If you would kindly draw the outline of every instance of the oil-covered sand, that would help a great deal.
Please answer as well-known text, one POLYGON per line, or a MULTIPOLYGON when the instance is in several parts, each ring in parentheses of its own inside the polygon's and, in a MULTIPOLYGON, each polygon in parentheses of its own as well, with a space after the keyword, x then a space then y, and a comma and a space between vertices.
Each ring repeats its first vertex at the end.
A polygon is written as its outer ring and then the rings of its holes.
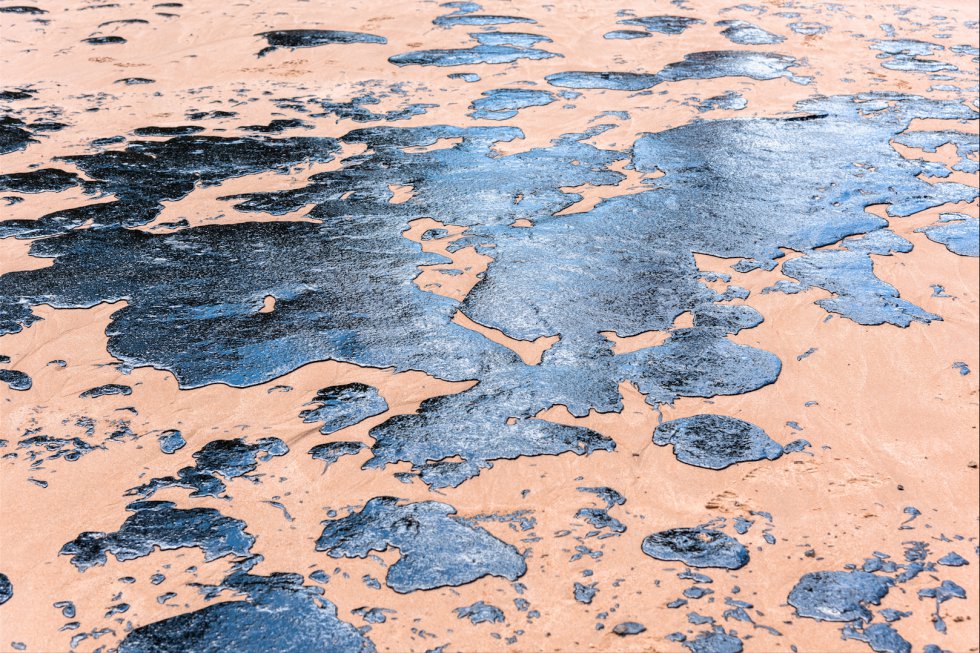
POLYGON ((641 7, 609 3, 362 3, 340 6, 257 1, 225 6, 181 3, 0 3, 0 136, 0 651, 244 651, 977 651, 978 559, 978 14, 970 3, 919 5, 670 2, 641 7))

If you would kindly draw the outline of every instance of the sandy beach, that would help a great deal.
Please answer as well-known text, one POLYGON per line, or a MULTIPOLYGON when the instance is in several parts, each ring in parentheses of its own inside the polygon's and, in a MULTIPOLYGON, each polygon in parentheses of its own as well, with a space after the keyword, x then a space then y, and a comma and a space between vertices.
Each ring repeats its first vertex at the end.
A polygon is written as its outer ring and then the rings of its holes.
POLYGON ((0 11, 0 651, 420 651, 963 652, 980 650, 980 482, 978 300, 978 10, 972 3, 766 2, 756 5, 684 0, 640 6, 595 0, 560 3, 105 2, 2 1, 0 11))

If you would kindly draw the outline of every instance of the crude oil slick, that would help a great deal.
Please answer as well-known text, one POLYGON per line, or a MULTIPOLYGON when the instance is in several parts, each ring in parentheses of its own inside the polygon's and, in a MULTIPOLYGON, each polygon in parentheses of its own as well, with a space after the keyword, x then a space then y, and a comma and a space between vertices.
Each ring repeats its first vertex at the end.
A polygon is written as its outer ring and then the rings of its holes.
POLYGON ((600 0, 581 6, 466 2, 336 5, 251 0, 233 9, 164 3, 0 6, 5 81, 0 93, 0 456, 5 517, 0 593, 0 648, 31 651, 687 650, 696 653, 783 650, 943 651, 976 648, 978 548, 976 406, 978 258, 978 70, 975 8, 943 0, 935 7, 802 3, 783 7, 691 0, 641 10, 600 0))

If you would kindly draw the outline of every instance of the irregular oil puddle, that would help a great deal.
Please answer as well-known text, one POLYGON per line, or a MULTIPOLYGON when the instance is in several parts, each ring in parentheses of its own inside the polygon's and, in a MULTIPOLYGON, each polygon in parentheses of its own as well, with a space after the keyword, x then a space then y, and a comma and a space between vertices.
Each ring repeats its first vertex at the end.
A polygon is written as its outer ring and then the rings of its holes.
POLYGON ((880 229, 858 237, 845 238, 841 243, 841 247, 849 251, 888 256, 894 253, 907 253, 912 251, 913 243, 887 229, 880 229))
POLYGON ((911 39, 903 39, 901 40, 882 40, 874 42, 871 47, 881 52, 881 57, 887 60, 880 63, 883 67, 904 72, 935 73, 945 71, 956 71, 957 69, 954 65, 928 58, 935 52, 946 50, 944 46, 937 44, 911 39))
POLYGON ((267 125, 251 125, 239 127, 240 130, 256 133, 281 133, 289 129, 303 128, 308 129, 312 128, 311 126, 299 119, 277 119, 272 121, 267 125))
POLYGON ((659 16, 638 17, 625 19, 618 21, 619 24, 642 27, 648 32, 659 33, 671 35, 681 34, 690 27, 697 25, 704 24, 704 21, 700 19, 682 16, 659 15, 659 16))
POLYGON ((871 620, 871 614, 866 605, 878 605, 883 597, 889 592, 890 579, 862 571, 850 572, 814 572, 803 576, 790 593, 788 600, 799 616, 826 621, 852 622, 861 620, 866 621, 871 620))
POLYGON ((96 36, 94 37, 90 37, 82 40, 82 42, 91 45, 125 44, 128 41, 124 38, 119 36, 96 36))
POLYGON ((587 605, 591 604, 597 593, 596 583, 586 584, 578 583, 576 582, 573 587, 573 595, 576 601, 587 605))
POLYGON ((966 590, 954 582, 945 579, 938 587, 921 589, 917 594, 920 599, 930 598, 935 599, 935 611, 933 615, 933 622, 936 629, 941 633, 945 633, 947 629, 945 622, 940 615, 940 610, 943 603, 952 599, 966 599, 966 590))
POLYGON ((257 56, 262 57, 280 48, 285 49, 308 48, 336 44, 386 44, 387 40, 383 37, 366 33, 330 30, 307 29, 279 30, 260 33, 256 35, 264 38, 269 45, 259 51, 257 56))
POLYGON ((299 416, 307 423, 323 422, 320 432, 326 435, 358 423, 369 417, 380 414, 388 410, 388 405, 375 388, 359 383, 342 385, 320 389, 310 403, 318 407, 302 411, 299 416))
POLYGON ((461 619, 467 619, 473 624, 502 622, 505 618, 503 611, 492 605, 480 601, 468 606, 462 607, 455 609, 456 616, 461 619))
MULTIPOLYGON (((31 389, 33 383, 31 377, 27 374, 18 370, 5 368, 0 370, 0 382, 6 383, 9 388, 16 391, 26 391, 31 389)), ((0 364, 10 364, 10 358, 4 355, 0 355, 0 364)))
MULTIPOLYGON (((433 488, 455 487, 493 465, 492 461, 530 455, 555 455, 568 452, 582 454, 615 449, 615 443, 609 438, 588 429, 561 425, 533 417, 535 406, 527 404, 533 397, 520 395, 517 390, 529 387, 517 377, 504 374, 485 378, 473 389, 459 394, 426 400, 416 414, 397 416, 371 430, 373 458, 364 464, 366 468, 382 468, 387 464, 403 461, 411 462, 420 479, 433 488), (462 461, 450 460, 455 456, 461 457, 462 461)), ((538 409, 545 409, 542 401, 538 409)))
POLYGON ((535 106, 545 106, 555 101, 555 96, 549 92, 526 89, 497 89, 483 92, 483 97, 474 100, 470 106, 473 111, 468 115, 475 119, 505 120, 516 116, 520 109, 535 106))
POLYGON ((387 623, 387 613, 392 613, 396 611, 380 608, 371 608, 361 607, 352 611, 352 614, 361 616, 364 621, 368 623, 387 623))
POLYGON ((797 22, 788 23, 788 27, 794 32, 806 36, 812 36, 822 34, 827 32, 831 29, 823 24, 816 22, 797 22))
POLYGON ((799 84, 808 84, 811 78, 797 75, 788 69, 801 65, 793 56, 780 54, 742 51, 711 51, 687 54, 682 61, 669 64, 657 73, 650 74, 627 72, 566 72, 550 75, 545 79, 554 86, 578 89, 607 89, 633 91, 648 89, 664 83, 686 80, 701 80, 728 77, 746 77, 758 80, 785 78, 799 84))
POLYGON ((33 137, 33 133, 28 129, 29 125, 14 116, 6 115, 0 118, 0 154, 6 154, 25 149, 29 143, 37 141, 33 137))
POLYGON ((641 634, 647 630, 645 626, 637 622, 624 622, 616 625, 613 629, 613 633, 618 636, 623 637, 641 634))
POLYGON ((747 100, 737 92, 729 91, 721 95, 710 97, 701 102, 698 107, 698 111, 721 110, 741 110, 747 107, 747 100))
POLYGON ((389 58, 390 63, 400 66, 418 65, 423 66, 456 66, 480 64, 506 64, 524 59, 531 60, 547 59, 562 56, 552 52, 536 48, 537 43, 548 43, 552 40, 542 35, 512 32, 486 32, 469 34, 478 44, 470 48, 422 50, 395 55, 389 58))
POLYGON ((683 645, 693 653, 741 653, 743 650, 743 643, 735 634, 726 633, 720 626, 715 629, 710 631, 703 631, 699 633, 692 639, 684 641, 683 645))
POLYGON ((0 13, 26 14, 29 15, 39 15, 48 13, 47 11, 37 7, 27 6, 5 6, 0 8, 0 13))
POLYGON ((874 275, 872 262, 869 256, 860 252, 821 251, 788 261, 782 267, 783 273, 801 282, 803 288, 815 286, 824 288, 834 294, 835 298, 817 300, 817 304, 831 312, 838 313, 860 324, 875 325, 887 323, 906 328, 914 321, 925 323, 942 318, 901 299, 897 290, 874 275))
POLYGON ((368 502, 362 510, 343 518, 328 521, 315 546, 333 557, 365 557, 372 551, 383 551, 390 547, 398 548, 401 557, 387 571, 386 584, 396 592, 403 593, 439 587, 463 585, 488 575, 515 580, 526 573, 526 563, 516 548, 496 538, 479 526, 469 525, 459 518, 452 516, 456 510, 450 505, 433 501, 402 504, 394 497, 376 497, 368 502))
POLYGON ((691 465, 712 469, 723 469, 735 463, 765 459, 774 460, 783 455, 783 448, 758 427, 739 419, 717 415, 697 415, 692 417, 666 422, 658 426, 653 435, 654 443, 662 446, 673 445, 674 453, 678 460, 691 465))
POLYGON ((5 175, 0 179, 0 190, 23 193, 59 192, 74 186, 86 187, 86 182, 79 178, 76 174, 53 168, 43 168, 27 173, 17 173, 5 175))
POLYGON ((10 580, 6 574, 0 573, 0 605, 4 604, 12 598, 14 593, 13 590, 13 586, 10 580))
MULTIPOLYGON (((127 495, 137 495, 145 499, 166 488, 179 487, 193 490, 189 496, 196 497, 212 496, 216 498, 225 492, 226 486, 217 476, 229 479, 241 477, 255 470, 259 461, 265 461, 277 456, 282 456, 288 453, 288 448, 282 440, 271 437, 258 439, 254 444, 248 444, 243 439, 211 441, 192 455, 196 463, 193 467, 186 467, 179 470, 177 476, 154 478, 145 484, 127 491, 127 495)), ((168 447, 173 447, 184 440, 175 441, 172 433, 167 442, 168 447)), ((180 444, 172 452, 184 445, 180 444)), ((179 437, 179 432, 174 432, 179 437)))
POLYGON ((346 651, 369 653, 376 650, 374 644, 352 625, 338 619, 336 606, 322 597, 323 589, 303 585, 303 577, 297 574, 283 573, 261 576, 238 572, 228 577, 218 586, 201 588, 212 597, 226 591, 245 598, 241 600, 228 600, 140 627, 127 634, 119 646, 120 653, 176 652, 191 650, 234 650, 248 653, 273 650, 300 653, 308 651, 346 651))
POLYGON ((642 549, 645 554, 660 560, 676 560, 693 567, 706 568, 739 569, 749 563, 749 554, 746 548, 734 538, 716 530, 701 528, 676 528, 649 535, 643 540, 642 549))
POLYGON ((732 42, 741 45, 775 45, 785 41, 785 37, 769 32, 749 22, 738 20, 725 20, 714 23, 719 27, 724 27, 721 33, 732 42))
POLYGON ((70 557, 72 564, 82 572, 107 563, 107 555, 111 554, 120 562, 149 555, 156 549, 165 550, 186 547, 196 547, 202 550, 207 561, 230 555, 246 557, 256 538, 245 531, 246 523, 230 518, 211 508, 180 509, 173 502, 160 501, 136 501, 125 507, 131 513, 116 532, 83 532, 62 547, 59 554, 70 557))
POLYGON ((362 442, 343 441, 341 442, 332 442, 314 446, 308 453, 315 459, 324 460, 324 470, 343 456, 350 455, 355 455, 361 451, 365 446, 362 442))
POLYGON ((166 454, 172 454, 187 445, 180 431, 174 430, 170 430, 161 434, 158 439, 161 451, 166 454))
POLYGON ((138 128, 133 132, 136 136, 145 137, 162 137, 183 136, 192 135, 204 131, 203 127, 191 125, 185 126, 160 127, 154 126, 138 128))
POLYGON ((855 639, 866 642, 872 650, 881 653, 911 653, 912 648, 910 643, 900 636, 896 630, 888 624, 879 623, 870 625, 861 631, 844 631, 844 639, 855 639))
POLYGON ((939 223, 919 229, 932 241, 942 244, 951 252, 963 256, 980 257, 980 222, 977 218, 959 214, 942 214, 939 223))
POLYGON ((474 13, 483 10, 481 5, 471 2, 447 2, 439 6, 456 9, 450 13, 436 18, 431 22, 437 26, 449 28, 457 26, 489 26, 519 23, 532 24, 536 22, 532 19, 516 16, 484 14, 474 13))
MULTIPOLYGON (((626 498, 616 490, 608 487, 578 487, 579 491, 595 495, 606 504, 604 508, 583 508, 578 511, 575 516, 589 523, 595 529, 586 534, 586 537, 599 536, 603 538, 626 532, 627 528, 625 524, 609 514, 609 510, 616 506, 620 506, 626 504, 626 498)), ((575 598, 581 602, 589 603, 596 592, 595 585, 583 586, 576 584, 575 598)))
POLYGON ((112 396, 116 395, 127 396, 132 394, 132 387, 120 384, 106 384, 82 392, 79 396, 82 398, 96 398, 106 396, 112 396))
MULTIPOLYGON (((351 120, 355 122, 395 121, 408 120, 416 116, 423 115, 429 110, 438 106, 430 103, 411 103, 401 108, 379 112, 367 108, 379 104, 387 94, 378 95, 371 93, 355 96, 347 102, 336 102, 328 100, 313 100, 323 110, 310 113, 311 118, 323 117, 329 115, 335 116, 337 120, 351 120)), ((283 108, 296 108, 295 100, 284 100, 277 103, 283 108)), ((306 112, 305 106, 302 110, 306 112)))
POLYGON ((650 32, 631 30, 614 30, 604 34, 602 38, 609 40, 630 40, 644 38, 650 38, 650 32))

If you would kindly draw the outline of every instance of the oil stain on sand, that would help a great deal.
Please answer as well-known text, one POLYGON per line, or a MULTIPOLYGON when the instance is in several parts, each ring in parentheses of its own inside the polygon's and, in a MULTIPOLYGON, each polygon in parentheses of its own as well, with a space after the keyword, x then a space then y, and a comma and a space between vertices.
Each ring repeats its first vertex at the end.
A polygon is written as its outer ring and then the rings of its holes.
POLYGON ((672 3, 644 10, 602 1, 570 6, 463 2, 327 7, 254 1, 234 9, 166 3, 0 5, 5 81, 0 93, 0 356, 3 533, 0 537, 0 647, 26 651, 409 650, 961 651, 977 649, 977 330, 978 16, 966 5, 672 3))

